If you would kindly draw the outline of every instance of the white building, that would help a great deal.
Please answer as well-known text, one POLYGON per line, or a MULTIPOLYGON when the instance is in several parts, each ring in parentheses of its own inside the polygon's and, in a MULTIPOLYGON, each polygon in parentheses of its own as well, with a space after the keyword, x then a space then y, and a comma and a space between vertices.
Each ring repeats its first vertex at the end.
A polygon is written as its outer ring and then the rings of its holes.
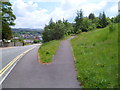
POLYGON ((24 40, 25 43, 33 43, 35 41, 31 40, 24 40))

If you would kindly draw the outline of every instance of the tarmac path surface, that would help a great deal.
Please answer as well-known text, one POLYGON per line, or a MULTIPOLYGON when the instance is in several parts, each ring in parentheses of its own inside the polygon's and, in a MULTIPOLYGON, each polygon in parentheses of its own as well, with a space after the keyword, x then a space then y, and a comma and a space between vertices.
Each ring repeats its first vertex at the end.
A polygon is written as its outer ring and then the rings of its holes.
MULTIPOLYGON (((2 86, 4 88, 80 88, 80 87, 79 83, 76 78, 76 73, 75 69, 74 60, 71 48, 69 41, 72 37, 70 38, 62 41, 60 46, 53 59, 53 62, 50 64, 39 64, 38 61, 38 50, 39 46, 38 46, 30 51, 21 58, 21 59, 16 65, 6 79, 3 81, 2 86)), ((53 48, 54 50, 54 47, 53 48)))

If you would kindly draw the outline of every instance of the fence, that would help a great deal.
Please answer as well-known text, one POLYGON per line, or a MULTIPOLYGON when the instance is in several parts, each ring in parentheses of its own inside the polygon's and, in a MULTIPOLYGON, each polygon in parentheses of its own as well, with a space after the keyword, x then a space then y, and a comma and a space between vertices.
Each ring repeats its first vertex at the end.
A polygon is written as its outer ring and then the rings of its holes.
POLYGON ((23 43, 19 42, 0 42, 0 47, 5 47, 18 46, 23 46, 23 43))

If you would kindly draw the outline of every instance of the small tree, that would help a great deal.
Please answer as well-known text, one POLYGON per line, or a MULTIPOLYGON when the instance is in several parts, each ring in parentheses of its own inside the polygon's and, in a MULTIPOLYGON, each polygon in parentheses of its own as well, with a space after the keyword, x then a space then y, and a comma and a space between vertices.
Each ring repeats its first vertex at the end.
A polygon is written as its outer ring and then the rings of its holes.
POLYGON ((44 42, 48 42, 48 41, 52 40, 52 33, 50 28, 49 30, 49 26, 46 25, 42 34, 42 37, 44 42))
POLYGON ((75 32, 74 30, 75 34, 80 28, 82 31, 82 24, 83 18, 83 14, 82 10, 78 11, 77 10, 77 15, 75 19, 75 30, 74 28, 75 32))
POLYGON ((115 18, 115 23, 120 23, 120 15, 117 15, 115 18))
POLYGON ((64 25, 65 35, 71 35, 69 34, 73 33, 73 29, 72 24, 67 21, 68 20, 63 20, 64 25))
POLYGON ((103 11, 102 22, 102 26, 103 28, 107 26, 107 22, 105 13, 103 11))
POLYGON ((12 5, 10 2, 2 2, 2 39, 6 39, 7 40, 12 39, 12 31, 10 27, 10 26, 14 26, 15 25, 14 21, 16 18, 12 11, 12 7, 11 9, 12 5))
POLYGON ((109 32, 113 32, 115 29, 114 24, 110 24, 109 27, 109 32))
POLYGON ((89 19, 94 20, 95 19, 95 15, 92 13, 90 13, 88 17, 89 19))
POLYGON ((105 13, 103 12, 104 13, 100 13, 99 16, 99 28, 103 28, 107 26, 107 22, 105 13))
POLYGON ((54 29, 54 34, 53 32, 54 41, 55 39, 58 40, 64 37, 65 33, 65 27, 61 20, 58 20, 58 22, 56 22, 56 27, 54 29))
POLYGON ((82 31, 86 32, 92 30, 96 28, 95 24, 91 22, 93 21, 91 20, 86 17, 85 19, 84 17, 82 24, 83 22, 82 27, 82 31))
POLYGON ((58 20, 55 24, 51 19, 48 26, 47 24, 44 29, 44 32, 42 34, 43 36, 42 37, 44 42, 47 42, 53 40, 57 40, 63 38, 65 34, 65 27, 64 23, 60 20, 58 20))
POLYGON ((9 40, 12 38, 12 31, 8 24, 6 23, 2 23, 2 38, 4 42, 4 39, 9 40))

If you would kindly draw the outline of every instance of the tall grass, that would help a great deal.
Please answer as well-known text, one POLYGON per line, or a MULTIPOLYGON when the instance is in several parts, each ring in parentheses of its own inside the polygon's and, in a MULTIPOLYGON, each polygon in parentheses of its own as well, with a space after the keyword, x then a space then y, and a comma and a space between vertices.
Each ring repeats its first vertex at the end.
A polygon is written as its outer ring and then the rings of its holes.
POLYGON ((117 29, 118 25, 116 24, 115 23, 113 27, 113 25, 109 27, 109 26, 103 29, 99 29, 84 33, 83 33, 79 35, 75 37, 77 38, 72 39, 71 42, 75 58, 76 58, 75 65, 76 63, 77 73, 77 78, 81 83, 81 85, 85 88, 111 88, 118 87, 118 27, 117 29))

